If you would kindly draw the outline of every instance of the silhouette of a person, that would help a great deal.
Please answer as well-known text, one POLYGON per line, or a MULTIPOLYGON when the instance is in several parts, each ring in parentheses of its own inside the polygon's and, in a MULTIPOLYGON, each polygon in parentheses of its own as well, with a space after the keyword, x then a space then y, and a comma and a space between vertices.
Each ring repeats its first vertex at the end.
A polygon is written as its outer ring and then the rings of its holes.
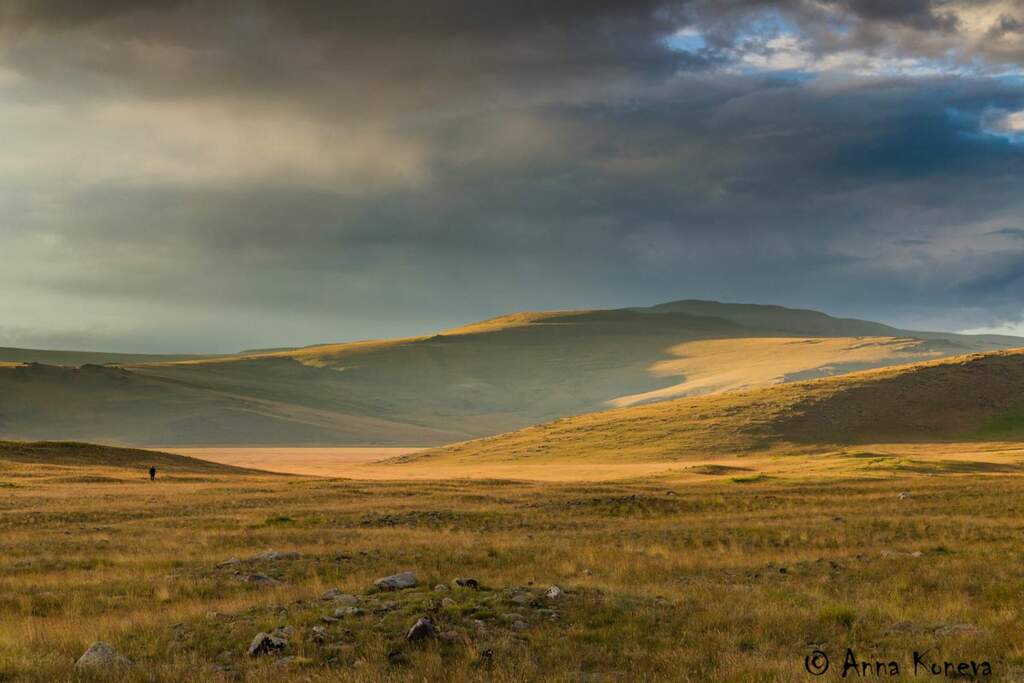
POLYGON ((156 472, 156 468, 154 467, 150 467, 149 471, 149 475, 152 482, 153 481, 155 480, 156 472))

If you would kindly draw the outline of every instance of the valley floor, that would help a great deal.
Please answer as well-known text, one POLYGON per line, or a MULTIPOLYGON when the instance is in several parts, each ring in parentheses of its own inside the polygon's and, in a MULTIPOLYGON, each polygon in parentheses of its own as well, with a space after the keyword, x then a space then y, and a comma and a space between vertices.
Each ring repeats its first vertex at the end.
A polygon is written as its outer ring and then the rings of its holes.
POLYGON ((562 482, 451 479, 466 473, 435 468, 431 481, 361 481, 178 470, 148 481, 143 468, 60 466, 0 459, 0 680, 249 681, 535 680, 576 681, 789 681, 838 679, 848 647, 859 660, 895 662, 906 680, 936 678, 912 669, 915 650, 930 664, 988 662, 992 680, 1024 679, 1024 624, 1019 607, 1024 597, 1024 479, 1018 475, 1020 451, 972 451, 884 453, 885 446, 830 456, 776 458, 771 472, 749 459, 696 463, 626 482, 562 482), (93 640, 105 640, 136 663, 129 670, 81 673, 72 664, 93 640), (288 647, 282 655, 245 656, 255 634, 281 628, 288 647), (417 575, 415 588, 376 594, 374 579, 407 570, 417 575), (440 636, 409 644, 404 635, 421 616, 430 616, 440 636), (832 661, 826 676, 812 677, 805 668, 823 665, 819 650, 832 661), (480 588, 451 586, 455 577, 475 577, 480 588), (553 584, 565 593, 548 597, 553 584))
POLYGON ((780 448, 772 452, 730 456, 684 455, 674 460, 639 460, 634 458, 548 457, 542 454, 487 461, 447 457, 442 460, 406 458, 426 449, 382 447, 173 447, 162 450, 226 465, 299 475, 366 480, 389 480, 512 479, 547 482, 619 481, 654 477, 677 483, 706 483, 709 477, 728 474, 802 480, 811 477, 860 476, 882 477, 908 473, 935 474, 955 472, 999 473, 1024 472, 1024 442, 960 442, 956 443, 873 444, 827 450, 817 449, 813 456, 780 448))

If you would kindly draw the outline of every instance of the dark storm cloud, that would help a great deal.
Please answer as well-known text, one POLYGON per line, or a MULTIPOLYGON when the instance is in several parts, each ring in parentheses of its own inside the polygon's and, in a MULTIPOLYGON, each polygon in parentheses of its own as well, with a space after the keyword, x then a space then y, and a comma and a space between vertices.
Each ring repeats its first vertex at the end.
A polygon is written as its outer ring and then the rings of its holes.
POLYGON ((774 301, 912 325, 961 327, 1019 320, 1017 256, 1004 249, 1021 210, 1024 150, 1014 137, 1024 97, 1020 81, 968 71, 954 76, 928 73, 930 59, 1013 61, 1016 3, 888 2, 377 2, 50 2, 7 2, 0 13, 0 127, 15 132, 0 155, 5 269, 0 270, 0 344, 125 339, 118 347, 172 350, 274 345, 425 331, 518 308, 633 305, 680 297, 774 301), (1000 38, 979 39, 998 23, 1000 38))

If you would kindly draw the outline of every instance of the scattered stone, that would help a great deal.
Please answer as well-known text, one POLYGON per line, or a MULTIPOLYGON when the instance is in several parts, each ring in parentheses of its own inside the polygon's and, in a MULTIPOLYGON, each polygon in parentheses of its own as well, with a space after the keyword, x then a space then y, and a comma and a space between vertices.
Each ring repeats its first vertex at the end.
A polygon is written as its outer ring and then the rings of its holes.
POLYGON ((271 634, 272 636, 280 638, 287 640, 294 636, 294 628, 291 626, 285 626, 276 628, 271 634))
POLYGON ((359 616, 364 614, 364 610, 355 606, 344 606, 335 610, 334 615, 336 617, 340 617, 359 616))
POLYGON ((121 654, 110 645, 102 641, 94 641, 75 663, 76 668, 85 668, 108 669, 133 666, 133 662, 121 654))
POLYGON ((557 585, 552 585, 545 594, 548 599, 556 600, 562 598, 565 594, 563 590, 557 585))
POLYGON ((373 609, 374 614, 383 614, 398 609, 400 605, 398 602, 391 601, 387 601, 376 605, 373 609))
POLYGON ((908 491, 903 491, 898 494, 898 499, 901 500, 907 500, 911 498, 911 493, 908 491))
POLYGON ((516 630, 524 630, 530 628, 527 622, 521 620, 517 620, 512 623, 512 628, 516 630))
POLYGON ((944 637, 948 636, 972 634, 977 633, 978 629, 975 625, 966 623, 954 623, 940 626, 934 630, 934 634, 939 637, 944 637))
POLYGON ((678 494, 674 491, 670 490, 668 491, 667 491, 665 495, 668 496, 675 496, 678 494))
POLYGON ((910 554, 910 556, 915 558, 919 558, 923 556, 925 554, 921 551, 915 551, 910 554))
POLYGON ((301 553, 293 551, 275 551, 271 550, 260 553, 250 558, 252 562, 265 561, 292 560, 301 558, 301 553))
POLYGON ((345 595, 342 590, 336 587, 333 587, 324 592, 319 598, 324 601, 328 601, 336 599, 344 595, 345 595))
POLYGON ((410 571, 406 571, 393 575, 381 578, 375 581, 375 586, 380 590, 397 590, 415 587, 418 583, 414 573, 410 571))
POLYGON ((271 654, 278 654, 285 651, 288 646, 288 641, 284 638, 263 632, 259 632, 253 639, 247 651, 247 656, 252 657, 258 657, 271 654))
POLYGON ((456 607, 458 603, 454 600, 448 597, 444 597, 441 602, 441 608, 451 608, 456 607))
POLYGON ((509 598, 510 601, 521 606, 527 606, 534 602, 534 598, 529 592, 518 592, 512 594, 509 598))
POLYGON ((400 650, 396 649, 387 652, 387 658, 389 663, 396 666, 408 664, 409 660, 406 654, 400 650))
POLYGON ((360 603, 360 599, 356 596, 338 591, 337 593, 331 592, 332 597, 323 599, 346 606, 355 606, 360 603))
POLYGON ((406 638, 407 642, 415 642, 434 637, 435 631, 432 621, 426 617, 420 617, 407 633, 406 638))
POLYGON ((327 631, 326 627, 317 625, 311 628, 311 639, 318 644, 323 644, 327 639, 327 631))
POLYGON ((337 623, 341 620, 339 618, 329 615, 323 615, 320 620, 329 624, 337 623))
POLYGON ((473 578, 464 577, 454 578, 453 583, 454 585, 460 587, 474 589, 479 589, 480 585, 478 581, 473 578))
POLYGON ((466 636, 458 631, 452 630, 439 633, 438 639, 445 644, 454 645, 458 644, 463 645, 470 645, 470 640, 466 636))
POLYGON ((433 590, 436 592, 448 592, 449 590, 448 586, 447 586, 443 584, 439 584, 435 586, 433 590))
POLYGON ((273 586, 282 584, 279 580, 264 574, 253 574, 246 576, 243 580, 246 582, 261 586, 273 586))
POLYGON ((241 560, 236 557, 233 557, 229 559, 221 562, 216 565, 216 568, 227 568, 235 566, 241 564, 241 560))

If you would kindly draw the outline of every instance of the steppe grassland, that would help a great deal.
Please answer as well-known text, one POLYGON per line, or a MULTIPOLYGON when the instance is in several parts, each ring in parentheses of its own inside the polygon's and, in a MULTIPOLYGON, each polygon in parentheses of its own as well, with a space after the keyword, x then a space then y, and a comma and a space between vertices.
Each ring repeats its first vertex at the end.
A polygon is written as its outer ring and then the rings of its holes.
POLYGON ((769 475, 739 463, 698 465, 684 477, 598 483, 489 481, 355 481, 176 470, 150 484, 142 469, 96 465, 59 466, 7 461, 0 470, 0 680, 103 680, 74 670, 72 662, 96 638, 110 642, 137 663, 129 673, 110 674, 109 680, 229 680, 229 668, 255 681, 302 680, 807 680, 803 658, 815 648, 828 652, 836 664, 848 646, 864 659, 898 659, 905 667, 913 650, 928 650, 937 661, 989 660, 997 681, 1024 674, 1024 630, 1017 607, 1024 596, 1023 480, 1005 464, 931 465, 924 451, 909 459, 877 452, 831 454, 832 469, 769 475), (418 573, 420 587, 391 596, 400 606, 383 617, 370 613, 328 627, 345 641, 336 647, 315 644, 308 633, 333 607, 317 599, 329 587, 366 594, 377 577, 408 569, 418 573), (562 586, 569 594, 557 603, 558 621, 525 613, 530 628, 513 632, 500 627, 502 615, 475 609, 484 592, 431 590, 457 576, 473 576, 489 588, 562 586), (243 654, 255 632, 288 624, 295 628, 292 666, 278 669, 271 659, 248 660, 243 654), (215 566, 231 557, 246 558, 268 549, 302 552, 300 559, 244 565, 282 580, 275 588, 258 588, 215 566), (406 646, 403 633, 423 612, 466 637, 460 645, 406 646), (472 627, 476 615, 492 626, 483 635, 472 627), (405 663, 389 662, 388 651, 401 649, 405 663), (443 596, 453 596, 456 608, 437 608, 443 596))

